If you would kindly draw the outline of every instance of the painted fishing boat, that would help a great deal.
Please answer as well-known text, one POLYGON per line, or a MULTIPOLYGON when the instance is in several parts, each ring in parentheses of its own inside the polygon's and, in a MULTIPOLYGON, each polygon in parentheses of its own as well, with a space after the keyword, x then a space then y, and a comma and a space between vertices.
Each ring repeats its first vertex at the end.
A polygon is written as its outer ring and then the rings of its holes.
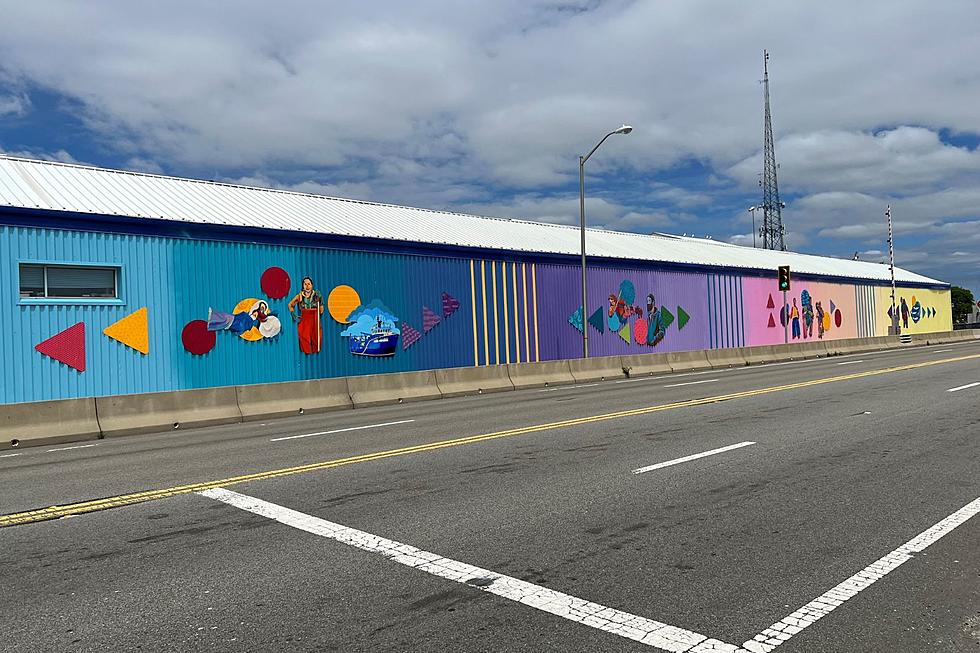
POLYGON ((369 334, 352 335, 348 337, 350 353, 355 355, 376 357, 391 356, 395 354, 400 334, 394 332, 390 325, 383 323, 380 316, 369 334))

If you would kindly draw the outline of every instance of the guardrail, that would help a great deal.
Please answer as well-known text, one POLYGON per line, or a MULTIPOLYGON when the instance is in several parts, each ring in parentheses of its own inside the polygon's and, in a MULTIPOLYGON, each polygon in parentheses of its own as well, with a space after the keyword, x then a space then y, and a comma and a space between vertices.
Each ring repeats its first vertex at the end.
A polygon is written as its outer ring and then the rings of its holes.
MULTIPOLYGON (((796 344, 694 351, 659 354, 645 354, 433 370, 165 392, 0 405, 0 450, 17 447, 89 440, 108 437, 159 432, 297 415, 399 403, 660 374, 745 366, 903 347, 897 335, 869 338, 818 341, 796 344)), ((913 335, 909 347, 980 339, 980 329, 913 335)))

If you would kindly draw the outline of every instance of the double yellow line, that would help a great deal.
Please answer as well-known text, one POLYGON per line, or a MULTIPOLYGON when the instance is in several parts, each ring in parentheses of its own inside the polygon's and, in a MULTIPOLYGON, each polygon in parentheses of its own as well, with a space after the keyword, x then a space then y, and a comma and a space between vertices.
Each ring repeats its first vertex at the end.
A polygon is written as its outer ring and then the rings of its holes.
POLYGON ((496 439, 605 421, 774 393, 825 384, 863 378, 980 358, 980 354, 971 355, 899 366, 721 395, 547 423, 384 451, 202 482, 116 496, 0 516, 0 527, 32 523, 145 502, 221 487, 297 474, 481 442, 496 439))

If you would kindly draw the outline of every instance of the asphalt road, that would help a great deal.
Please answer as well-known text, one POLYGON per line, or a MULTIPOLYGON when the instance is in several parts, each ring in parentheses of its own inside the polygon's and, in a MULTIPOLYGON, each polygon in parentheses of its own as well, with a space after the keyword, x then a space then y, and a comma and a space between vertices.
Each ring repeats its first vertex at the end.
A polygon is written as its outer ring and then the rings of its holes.
POLYGON ((141 437, 19 450, 0 458, 0 515, 276 470, 263 479, 55 520, 0 529, 0 649, 7 651, 532 651, 763 650, 758 634, 778 651, 980 651, 980 515, 980 342, 792 363, 436 401, 141 437), (717 450, 723 451, 636 473, 640 469, 717 450), (348 458, 387 451, 362 462, 348 458))

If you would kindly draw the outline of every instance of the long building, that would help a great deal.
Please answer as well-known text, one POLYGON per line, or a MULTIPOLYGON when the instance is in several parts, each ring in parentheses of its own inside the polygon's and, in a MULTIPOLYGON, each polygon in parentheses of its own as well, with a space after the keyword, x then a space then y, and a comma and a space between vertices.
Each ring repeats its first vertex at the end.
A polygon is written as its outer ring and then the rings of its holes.
MULTIPOLYGON (((0 243, 5 336, 0 342, 0 403, 139 393, 451 367, 494 365, 581 357, 583 330, 588 330, 592 356, 734 347, 887 334, 892 291, 887 265, 743 247, 704 239, 588 230, 588 306, 582 308, 578 228, 356 201, 291 192, 0 156, 0 243), (777 287, 776 268, 791 265, 792 286, 785 305, 777 287)), ((952 329, 949 285, 897 268, 899 321, 905 334, 952 329)))

